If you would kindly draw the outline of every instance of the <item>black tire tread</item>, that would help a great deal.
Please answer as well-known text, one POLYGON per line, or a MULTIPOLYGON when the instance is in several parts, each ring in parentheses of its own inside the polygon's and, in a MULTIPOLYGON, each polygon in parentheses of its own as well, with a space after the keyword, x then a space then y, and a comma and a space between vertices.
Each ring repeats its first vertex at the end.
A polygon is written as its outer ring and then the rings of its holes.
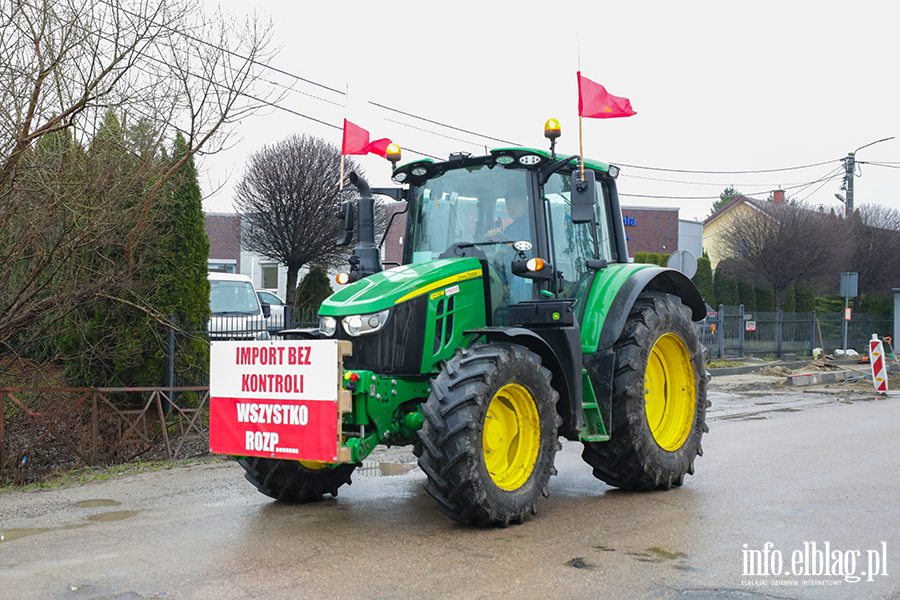
POLYGON ((245 478, 257 488, 259 492, 276 500, 288 503, 308 503, 321 501, 326 493, 336 497, 341 486, 352 483, 351 476, 357 465, 353 464, 341 464, 329 469, 315 470, 306 468, 297 461, 276 459, 261 457, 242 457, 238 461, 245 470, 245 478))
POLYGON ((693 474, 695 457, 702 455, 701 439, 704 432, 708 431, 705 420, 706 409, 709 404, 706 398, 706 372, 703 360, 704 349, 691 322, 690 311, 676 296, 657 292, 644 292, 638 298, 631 310, 622 334, 613 346, 617 359, 613 379, 612 426, 609 442, 585 442, 582 457, 593 469, 594 476, 615 487, 642 491, 658 489, 665 490, 682 485, 685 474, 693 474), (673 330, 680 335, 691 354, 697 388, 694 426, 682 447, 670 454, 658 446, 646 426, 643 405, 644 369, 650 349, 661 332, 673 330))
POLYGON ((528 513, 536 514, 538 498, 546 496, 549 477, 554 474, 553 463, 559 444, 556 433, 561 421, 555 410, 559 395, 550 385, 551 372, 541 365, 540 357, 521 346, 507 343, 478 343, 467 349, 458 349, 453 357, 444 363, 438 376, 432 381, 430 397, 423 407, 425 422, 419 434, 421 440, 419 465, 428 477, 425 489, 435 498, 439 510, 453 519, 467 524, 478 525, 496 524, 505 526, 512 522, 522 522, 528 513), (511 363, 531 373, 538 389, 532 391, 540 414, 543 407, 541 445, 531 478, 518 491, 504 492, 495 486, 483 464, 479 425, 495 390, 509 382, 501 379, 511 363))

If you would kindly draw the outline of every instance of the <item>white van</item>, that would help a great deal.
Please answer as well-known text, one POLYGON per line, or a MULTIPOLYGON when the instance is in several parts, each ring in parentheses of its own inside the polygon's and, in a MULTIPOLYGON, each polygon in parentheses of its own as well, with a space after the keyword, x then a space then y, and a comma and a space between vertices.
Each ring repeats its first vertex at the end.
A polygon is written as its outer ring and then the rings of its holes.
POLYGON ((269 304, 260 302, 254 289, 251 279, 245 275, 210 272, 208 278, 210 285, 210 299, 211 317, 208 328, 211 340, 265 340, 270 339, 267 326, 267 320, 270 314, 269 304))

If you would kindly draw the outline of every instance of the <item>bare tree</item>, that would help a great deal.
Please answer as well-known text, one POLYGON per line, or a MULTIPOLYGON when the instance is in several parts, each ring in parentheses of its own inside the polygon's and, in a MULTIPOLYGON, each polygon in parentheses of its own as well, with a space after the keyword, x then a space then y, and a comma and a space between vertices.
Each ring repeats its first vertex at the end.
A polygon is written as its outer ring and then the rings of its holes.
POLYGON ((196 154, 218 151, 235 121, 258 107, 251 93, 267 55, 269 27, 252 19, 243 25, 203 14, 198 0, 0 0, 0 280, 6 282, 0 291, 0 344, 6 344, 49 315, 64 316, 65 311, 103 295, 111 296, 138 267, 135 248, 147 242, 145 234, 154 216, 153 207, 169 180, 196 154), (86 152, 86 146, 98 137, 110 113, 118 115, 124 130, 141 126, 140 144, 121 142, 116 165, 96 159, 104 154, 86 152), (187 140, 187 153, 168 160, 162 149, 177 129, 187 140))
MULTIPOLYGON (((296 308, 297 275, 300 269, 307 265, 338 266, 346 257, 349 249, 336 243, 342 225, 336 217, 339 195, 338 184, 341 156, 338 146, 309 135, 294 135, 276 144, 265 147, 250 157, 244 174, 236 189, 235 205, 243 223, 242 242, 247 249, 287 267, 287 303, 296 308)), ((345 172, 360 171, 354 161, 348 159, 345 172)), ((350 186, 348 178, 343 185, 350 186)))
POLYGON ((846 268, 850 271, 859 273, 859 292, 882 296, 890 296, 890 288, 900 286, 900 263, 893 258, 900 255, 900 210, 876 204, 866 204, 860 206, 846 221, 848 247, 846 268))
POLYGON ((839 218, 812 210, 806 204, 798 203, 793 205, 756 202, 754 209, 734 218, 722 236, 722 245, 726 253, 736 259, 736 275, 756 285, 763 281, 771 286, 775 295, 776 309, 782 309, 787 289, 793 283, 813 280, 822 276, 839 272, 843 251, 843 221, 839 218))

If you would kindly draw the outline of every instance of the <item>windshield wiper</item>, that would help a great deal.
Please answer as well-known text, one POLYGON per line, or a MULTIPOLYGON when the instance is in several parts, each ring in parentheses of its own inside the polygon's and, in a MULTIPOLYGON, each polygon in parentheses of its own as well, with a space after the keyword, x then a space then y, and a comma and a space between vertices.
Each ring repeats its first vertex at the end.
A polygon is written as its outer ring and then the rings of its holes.
POLYGON ((513 240, 494 240, 496 241, 474 242, 460 242, 454 243, 451 247, 451 249, 456 248, 465 248, 483 246, 504 244, 511 245, 516 242, 513 240))
POLYGON ((481 246, 504 245, 513 245, 513 241, 506 240, 502 241, 468 242, 455 242, 443 253, 438 258, 471 257, 475 257, 483 259, 487 258, 484 252, 477 248, 481 246))

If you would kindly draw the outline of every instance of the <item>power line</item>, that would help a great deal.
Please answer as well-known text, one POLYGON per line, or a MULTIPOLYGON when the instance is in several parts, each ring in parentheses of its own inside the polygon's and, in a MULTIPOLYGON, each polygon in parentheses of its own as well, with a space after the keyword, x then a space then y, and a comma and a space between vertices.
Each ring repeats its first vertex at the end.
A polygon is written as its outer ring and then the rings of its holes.
MULTIPOLYGON (((310 120, 328 127, 342 131, 344 127, 333 124, 289 108, 285 107, 273 102, 259 98, 253 95, 197 74, 189 70, 184 70, 187 74, 195 78, 226 90, 232 93, 243 96, 261 104, 267 106, 310 120)), ((136 50, 136 54, 171 68, 171 65, 161 59, 136 50)), ((439 158, 430 154, 417 151, 411 148, 404 148, 409 152, 436 160, 440 160, 439 158)), ((99 36, 107 41, 113 41, 106 38, 99 36)), ((134 66, 140 70, 140 66, 134 66)))
POLYGON ((900 164, 896 163, 887 163, 865 162, 858 162, 855 164, 865 164, 869 165, 876 166, 891 168, 900 169, 900 164))
MULTIPOLYGON (((834 169, 824 176, 810 182, 789 185, 780 189, 785 191, 794 190, 798 190, 798 194, 807 188, 818 183, 825 183, 842 176, 842 173, 836 173, 843 168, 841 167, 834 169)), ((640 198, 678 200, 718 200, 721 196, 681 196, 651 195, 624 193, 620 192, 618 196, 640 198)))
POLYGON ((389 111, 398 113, 410 117, 451 129, 465 133, 515 146, 519 146, 520 144, 494 137, 489 136, 468 130, 449 125, 438 121, 433 120, 396 109, 371 101, 370 100, 369 104, 389 111))
MULTIPOLYGON (((702 182, 664 179, 640 176, 625 173, 621 173, 620 177, 667 183, 691 185, 715 186, 740 187, 776 187, 785 185, 784 183, 783 182, 775 183, 732 183, 710 182, 702 182)), ((793 182, 786 185, 796 185, 798 182, 793 182)))
POLYGON ((810 168, 824 165, 840 161, 841 159, 833 159, 831 160, 812 164, 783 168, 755 170, 721 171, 697 170, 672 169, 632 165, 623 163, 615 162, 616 166, 640 169, 679 173, 698 174, 727 175, 738 174, 751 174, 768 173, 789 171, 810 168))
MULTIPOLYGON (((106 0, 100 0, 110 7, 197 42, 285 76, 323 89, 344 96, 345 92, 245 56, 189 34, 183 31, 159 23, 146 16, 112 4, 106 0)), ((783 172, 816 167, 832 163, 843 159, 835 159, 818 163, 773 169, 722 171, 673 169, 617 163, 617 165, 629 168, 678 173, 716 175, 753 174, 783 172)), ((371 105, 415 119, 478 137, 516 146, 521 144, 457 127, 378 103, 370 101, 371 105)), ((340 127, 270 102, 261 100, 244 93, 241 94, 270 106, 331 127, 341 129, 340 127)), ((289 91, 299 93, 320 101, 339 106, 341 104, 268 80, 263 81, 282 87, 289 91)), ((409 125, 396 121, 392 122, 463 143, 480 145, 409 125)), ((407 148, 410 152, 438 160, 437 157, 407 148)), ((717 197, 675 197, 672 199, 713 199, 717 197)), ((666 198, 663 196, 631 195, 633 197, 666 198)), ((748 187, 762 186, 764 184, 742 184, 748 187)), ((878 166, 892 166, 887 164, 869 163, 878 166)), ((697 183, 701 185, 716 185, 708 184, 697 183)))

